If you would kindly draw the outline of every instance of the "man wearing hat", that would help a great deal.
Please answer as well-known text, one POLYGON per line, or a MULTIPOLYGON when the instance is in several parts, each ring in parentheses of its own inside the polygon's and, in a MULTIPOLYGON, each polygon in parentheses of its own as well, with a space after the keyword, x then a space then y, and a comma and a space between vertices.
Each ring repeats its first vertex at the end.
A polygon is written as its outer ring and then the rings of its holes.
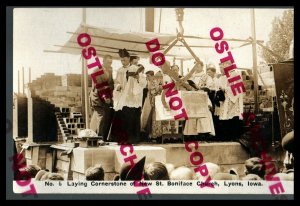
POLYGON ((136 65, 137 66, 138 65, 138 61, 141 59, 137 56, 135 55, 131 55, 133 56, 130 56, 130 64, 132 65, 136 65))
POLYGON ((124 142, 132 144, 139 142, 140 130, 140 122, 141 110, 143 94, 143 90, 147 84, 146 79, 141 72, 144 67, 135 65, 134 64, 130 65, 130 55, 126 49, 119 49, 119 55, 121 58, 122 67, 118 69, 115 81, 114 100, 114 109, 118 112, 117 116, 121 121, 121 125, 127 137, 125 140, 123 137, 120 143, 120 137, 115 137, 119 144, 124 142))

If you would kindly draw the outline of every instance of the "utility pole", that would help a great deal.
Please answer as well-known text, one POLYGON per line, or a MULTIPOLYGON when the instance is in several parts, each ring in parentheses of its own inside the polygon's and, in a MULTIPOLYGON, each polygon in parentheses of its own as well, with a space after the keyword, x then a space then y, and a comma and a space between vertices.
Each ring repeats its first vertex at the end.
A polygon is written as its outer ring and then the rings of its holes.
MULTIPOLYGON (((89 127, 89 112, 88 105, 89 107, 88 100, 88 75, 86 67, 86 61, 82 56, 82 80, 81 78, 82 86, 82 111, 84 111, 83 114, 85 118, 85 122, 86 128, 87 130, 89 127)), ((82 23, 86 24, 86 8, 83 8, 82 13, 82 23)), ((85 28, 85 32, 87 32, 86 30, 86 26, 85 28)))
POLYGON ((22 67, 22 86, 23 84, 22 90, 22 94, 25 95, 25 88, 24 75, 24 67, 22 67))
POLYGON ((254 86, 254 100, 255 106, 254 113, 257 114, 258 114, 259 109, 258 102, 258 84, 257 67, 257 60, 256 39, 255 21, 255 13, 254 9, 251 9, 251 22, 252 40, 252 48, 253 64, 253 68, 254 86))
POLYGON ((154 21, 155 15, 154 15, 155 13, 154 8, 145 8, 145 31, 148 32, 154 32, 154 21))
POLYGON ((20 94, 20 73, 18 69, 18 97, 20 94))
POLYGON ((29 66, 29 82, 27 83, 31 83, 31 68, 29 66))

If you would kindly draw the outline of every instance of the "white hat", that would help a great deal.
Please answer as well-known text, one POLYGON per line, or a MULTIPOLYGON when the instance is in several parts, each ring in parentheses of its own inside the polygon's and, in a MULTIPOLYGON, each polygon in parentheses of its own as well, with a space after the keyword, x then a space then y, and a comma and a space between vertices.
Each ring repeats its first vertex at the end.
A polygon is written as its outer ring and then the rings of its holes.
POLYGON ((212 68, 216 69, 215 65, 213 63, 209 63, 207 66, 207 70, 208 68, 212 68))

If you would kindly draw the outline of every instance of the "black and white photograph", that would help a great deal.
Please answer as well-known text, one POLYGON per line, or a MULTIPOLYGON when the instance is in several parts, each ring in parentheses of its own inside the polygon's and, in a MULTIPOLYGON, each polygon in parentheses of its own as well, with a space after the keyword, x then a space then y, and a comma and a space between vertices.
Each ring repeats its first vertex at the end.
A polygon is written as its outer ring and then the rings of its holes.
MULTIPOLYGON (((248 199, 294 199, 294 7, 236 8, 166 7, 127 7, 111 8, 107 7, 73 8, 46 7, 32 8, 12 8, 13 19, 12 48, 13 53, 12 82, 7 82, 12 88, 11 122, 8 118, 6 124, 11 124, 11 131, 6 130, 12 143, 6 147, 14 153, 9 159, 12 177, 9 181, 14 194, 30 196, 38 199, 39 195, 91 194, 100 199, 107 195, 129 194, 129 199, 142 200, 163 199, 166 194, 171 199, 215 199, 212 195, 235 195, 248 199)), ((123 199, 118 197, 109 196, 110 199, 123 199)))

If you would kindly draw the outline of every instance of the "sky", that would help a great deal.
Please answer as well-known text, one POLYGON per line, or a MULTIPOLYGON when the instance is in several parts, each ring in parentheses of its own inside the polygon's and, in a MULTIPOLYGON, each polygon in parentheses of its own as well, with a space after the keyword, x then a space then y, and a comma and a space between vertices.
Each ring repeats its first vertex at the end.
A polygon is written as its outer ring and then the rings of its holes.
MULTIPOLYGON (((28 81, 28 72, 30 67, 32 72, 32 81, 45 73, 54 73, 58 75, 62 75, 68 73, 81 73, 81 63, 80 56, 67 54, 43 52, 46 50, 58 50, 57 45, 63 45, 71 36, 66 32, 74 32, 80 24, 82 19, 82 8, 14 8, 13 33, 13 78, 14 92, 17 92, 17 74, 19 69, 21 75, 22 67, 24 67, 25 73, 25 85, 28 81)), ((184 19, 183 24, 185 31, 185 35, 192 35, 204 37, 209 37, 209 31, 216 26, 220 27, 224 32, 224 38, 233 38, 246 39, 251 36, 251 28, 250 9, 240 9, 236 8, 232 9, 224 8, 220 9, 214 8, 186 8, 184 11, 184 19)), ((86 22, 93 26, 113 28, 123 30, 127 32, 133 31, 138 32, 143 32, 145 25, 144 21, 145 11, 143 8, 88 8, 86 22)), ((276 17, 281 17, 283 12, 288 8, 278 9, 271 8, 255 9, 256 35, 258 40, 263 40, 264 44, 268 41, 272 26, 272 20, 276 17)), ((161 14, 160 33, 176 34, 177 21, 174 8, 163 8, 161 14)), ((238 67, 248 68, 252 68, 252 46, 247 46, 239 49, 231 50, 238 67)), ((212 63, 217 64, 221 56, 216 53, 214 49, 206 49, 195 54, 206 63, 212 63)), ((160 8, 155 8, 155 32, 158 32, 159 22, 160 8)), ((144 64, 147 70, 151 69, 157 71, 159 69, 149 64, 147 59, 142 59, 140 63, 144 64)), ((114 73, 121 65, 120 61, 116 60, 113 63, 114 73)), ((193 61, 184 62, 184 69, 191 68, 193 61)))

